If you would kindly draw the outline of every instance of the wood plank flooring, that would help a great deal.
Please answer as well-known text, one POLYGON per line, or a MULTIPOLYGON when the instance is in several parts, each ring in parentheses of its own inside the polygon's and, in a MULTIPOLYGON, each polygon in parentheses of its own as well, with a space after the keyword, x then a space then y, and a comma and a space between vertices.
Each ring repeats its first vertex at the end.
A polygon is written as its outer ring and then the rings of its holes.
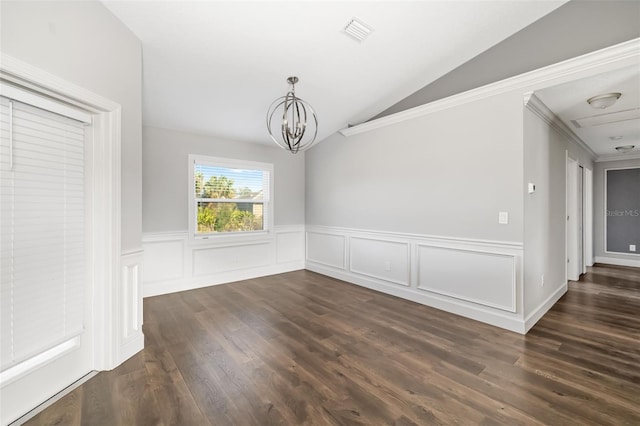
POLYGON ((30 420, 29 425, 378 425, 437 425, 442 424, 503 425, 640 425, 640 269, 596 265, 578 282, 570 282, 569 291, 525 337, 520 335, 306 271, 296 272, 144 299, 145 349, 113 371, 99 374, 30 420))

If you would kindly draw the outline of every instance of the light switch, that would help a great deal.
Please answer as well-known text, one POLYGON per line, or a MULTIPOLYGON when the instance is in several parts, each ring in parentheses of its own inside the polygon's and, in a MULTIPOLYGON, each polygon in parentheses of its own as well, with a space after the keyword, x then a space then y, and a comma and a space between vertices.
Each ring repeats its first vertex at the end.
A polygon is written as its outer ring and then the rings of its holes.
POLYGON ((508 212, 499 212, 499 224, 508 224, 508 212))
POLYGON ((528 182, 528 193, 531 194, 535 192, 536 188, 535 189, 535 184, 530 182, 529 184, 528 182))

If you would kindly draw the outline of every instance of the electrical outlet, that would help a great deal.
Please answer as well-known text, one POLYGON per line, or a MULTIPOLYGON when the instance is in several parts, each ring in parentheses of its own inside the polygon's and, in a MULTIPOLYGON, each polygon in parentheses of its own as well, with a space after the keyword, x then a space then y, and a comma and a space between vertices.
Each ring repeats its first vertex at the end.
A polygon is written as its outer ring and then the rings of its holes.
POLYGON ((499 224, 508 224, 508 212, 499 212, 499 224))
POLYGON ((635 244, 631 244, 630 246, 629 244, 629 251, 632 252, 636 252, 636 246, 635 244))

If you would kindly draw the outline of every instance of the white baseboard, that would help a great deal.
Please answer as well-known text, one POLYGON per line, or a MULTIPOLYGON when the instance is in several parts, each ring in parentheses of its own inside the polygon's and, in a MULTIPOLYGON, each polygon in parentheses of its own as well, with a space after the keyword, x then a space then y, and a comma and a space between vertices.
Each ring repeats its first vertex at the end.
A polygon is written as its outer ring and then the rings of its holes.
POLYGON ((525 319, 525 333, 529 331, 553 306, 567 291, 568 289, 567 281, 563 284, 540 305, 525 319))
POLYGON ((603 257, 595 256, 595 263, 600 263, 621 266, 640 267, 640 259, 623 259, 619 258, 603 257))
POLYGON ((384 284, 379 281, 344 271, 339 271, 316 264, 308 261, 305 269, 384 293, 405 299, 441 310, 519 333, 524 335, 525 331, 524 322, 515 315, 505 314, 500 313, 495 310, 476 304, 411 288, 384 284))
POLYGON ((145 286, 144 293, 144 297, 149 297, 189 290, 234 282, 266 276, 295 271, 305 269, 304 261, 299 261, 283 264, 279 264, 244 270, 239 270, 208 276, 194 278, 192 277, 186 277, 181 279, 151 283, 145 286))
POLYGON ((306 269, 462 316, 520 333, 524 333, 522 290, 522 244, 517 242, 488 241, 450 237, 320 226, 306 226, 306 269))
POLYGON ((150 233, 143 236, 145 274, 143 283, 143 296, 147 297, 227 283, 304 269, 304 225, 277 226, 268 234, 255 239, 245 238, 235 240, 227 238, 223 241, 215 239, 191 242, 186 231, 166 233, 150 233))
POLYGON ((47 400, 15 420, 8 425, 10 426, 18 426, 22 425, 58 401, 89 380, 97 375, 99 371, 92 371, 47 400))

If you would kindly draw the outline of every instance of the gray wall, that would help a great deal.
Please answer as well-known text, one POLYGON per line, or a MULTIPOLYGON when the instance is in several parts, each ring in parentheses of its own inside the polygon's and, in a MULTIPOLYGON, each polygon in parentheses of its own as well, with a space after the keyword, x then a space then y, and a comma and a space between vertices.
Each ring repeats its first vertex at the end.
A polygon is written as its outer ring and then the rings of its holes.
POLYGON ((524 178, 522 190, 524 194, 524 310, 525 318, 537 308, 566 282, 565 270, 566 228, 566 151, 584 167, 593 170, 593 161, 587 152, 566 136, 554 129, 526 107, 524 113, 524 178), (532 194, 527 194, 527 186, 529 182, 536 184, 536 191, 532 194), (544 275, 544 287, 542 283, 542 275, 544 275))
POLYGON ((444 110, 386 127, 345 138, 337 133, 306 153, 306 224, 317 225, 478 239, 521 242, 523 234, 522 159, 522 93, 512 92, 444 110), (509 211, 510 222, 507 226, 498 224, 498 211, 509 211))
MULTIPOLYGON (((605 207, 604 202, 605 196, 604 179, 605 181, 604 170, 614 168, 640 167, 640 159, 628 160, 604 162, 599 162, 595 164, 594 175, 594 227, 595 231, 594 235, 595 255, 598 258, 610 258, 624 260, 634 260, 640 263, 640 254, 636 255, 609 253, 605 253, 604 233, 605 221, 605 207)), ((640 244, 637 249, 640 250, 640 244)))
POLYGON ((151 127, 143 127, 143 229, 145 233, 155 232, 188 231, 188 154, 206 155, 243 160, 274 163, 274 225, 304 225, 304 194, 305 178, 304 171, 305 153, 293 155, 277 147, 224 140, 213 137, 151 127))
POLYGON ((640 1, 593 1, 573 0, 564 5, 515 34, 387 109, 374 118, 385 116, 494 82, 498 81, 629 40, 640 37, 640 1))
POLYGON ((122 108, 122 250, 136 249, 141 247, 141 95, 141 44, 137 38, 99 2, 61 2, 2 1, 0 5, 1 17, 0 48, 2 52, 35 66, 120 104, 122 108))
POLYGON ((640 245, 640 167, 638 168, 616 169, 605 170, 605 193, 606 228, 605 250, 611 252, 633 254, 638 254, 637 249, 640 245), (635 249, 631 250, 629 245, 636 245, 635 249))

